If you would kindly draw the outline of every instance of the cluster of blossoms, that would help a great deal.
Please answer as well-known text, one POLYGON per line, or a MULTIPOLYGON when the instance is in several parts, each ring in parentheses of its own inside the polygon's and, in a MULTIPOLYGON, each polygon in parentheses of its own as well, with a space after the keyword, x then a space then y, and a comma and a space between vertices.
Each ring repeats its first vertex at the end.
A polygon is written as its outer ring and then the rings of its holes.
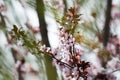
POLYGON ((48 47, 45 47, 45 45, 40 47, 40 50, 44 52, 44 51, 50 55, 53 59, 53 63, 55 67, 56 65, 57 70, 60 70, 64 79, 65 80, 72 80, 72 79, 76 80, 80 80, 82 79, 87 80, 88 71, 90 66, 89 62, 82 61, 81 59, 82 51, 81 49, 76 46, 80 45, 76 42, 75 41, 75 40, 72 35, 66 32, 65 31, 62 27, 60 30, 60 37, 59 41, 60 39, 59 45, 58 47, 52 50, 48 47))
POLYGON ((51 51, 51 49, 44 46, 41 46, 40 49, 42 51, 44 51, 48 53, 53 59, 53 63, 54 65, 57 69, 57 70, 61 71, 62 75, 64 79, 65 80, 80 80, 82 79, 87 80, 88 71, 90 66, 89 62, 83 61, 81 60, 82 50, 79 48, 78 47, 79 44, 76 41, 75 43, 75 38, 73 38, 73 36, 67 32, 66 32, 64 28, 61 28, 60 31, 59 38, 60 36, 59 41, 60 39, 59 44, 59 46, 51 51))
POLYGON ((78 44, 75 39, 71 33, 71 31, 75 25, 77 25, 79 20, 79 16, 76 12, 74 6, 73 8, 71 7, 68 12, 64 17, 63 15, 63 22, 61 23, 63 27, 59 29, 59 46, 56 48, 52 50, 49 50, 51 49, 44 46, 42 46, 41 45, 40 50, 44 52, 44 51, 48 53, 53 59, 53 63, 57 69, 57 70, 61 71, 61 73, 63 77, 64 80, 72 80, 72 79, 76 80, 80 80, 82 79, 87 80, 88 70, 90 66, 89 62, 83 61, 81 60, 82 50, 77 46, 79 46, 79 42, 78 44), (67 23, 69 24, 66 24, 67 23))
POLYGON ((73 8, 71 7, 68 12, 64 17, 63 15, 63 22, 61 23, 63 27, 59 29, 59 46, 51 51, 50 48, 48 48, 44 46, 43 46, 39 49, 44 52, 44 51, 48 53, 49 53, 49 55, 53 58, 53 62, 57 69, 58 70, 60 70, 62 74, 64 80, 72 80, 72 79, 76 80, 80 80, 82 79, 87 80, 88 70, 90 66, 89 62, 83 61, 81 60, 82 50, 78 47, 79 43, 77 43, 75 39, 71 33, 71 31, 75 25, 77 25, 79 20, 79 16, 76 12, 74 6, 73 8), (69 29, 68 27, 69 25, 69 29), (69 24, 66 24, 67 23, 69 24))
POLYGON ((60 36, 59 34, 60 38, 59 47, 58 47, 52 51, 52 57, 54 57, 53 62, 57 69, 60 70, 64 79, 65 80, 70 80, 74 79, 77 80, 81 80, 82 77, 85 80, 87 79, 88 70, 90 66, 89 62, 82 61, 81 58, 82 51, 78 48, 77 49, 78 44, 79 43, 75 42, 75 40, 72 35, 66 32, 65 32, 64 28, 61 28, 60 31, 60 36))

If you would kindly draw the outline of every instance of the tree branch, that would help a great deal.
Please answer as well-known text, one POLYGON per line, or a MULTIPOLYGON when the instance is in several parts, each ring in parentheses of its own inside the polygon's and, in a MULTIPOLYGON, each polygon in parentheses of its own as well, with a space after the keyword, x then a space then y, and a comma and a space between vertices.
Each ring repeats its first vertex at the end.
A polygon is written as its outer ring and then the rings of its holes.
POLYGON ((43 44, 44 44, 48 47, 50 47, 50 44, 48 38, 47 29, 47 25, 45 21, 45 15, 44 10, 45 12, 43 0, 36 0, 36 3, 37 7, 36 8, 39 20, 40 28, 42 38, 43 44))
MULTIPOLYGON (((36 8, 39 20, 40 26, 40 30, 42 38, 43 44, 44 44, 48 47, 50 47, 50 44, 48 38, 47 29, 47 25, 45 21, 45 12, 44 14, 45 9, 43 0, 36 0, 36 3, 37 7, 36 8)), ((52 58, 50 56, 46 55, 43 57, 45 57, 46 63, 46 68, 48 80, 57 80, 57 74, 55 69, 52 64, 52 58), (52 74, 51 75, 51 73, 52 73, 52 74), (54 76, 54 77, 53 78, 53 76, 54 76)))
POLYGON ((107 5, 106 16, 105 23, 103 31, 103 45, 106 46, 107 46, 107 43, 109 39, 110 31, 110 25, 111 15, 112 1, 113 0, 107 0, 107 5))
POLYGON ((64 13, 68 12, 67 11, 67 1, 65 0, 63 0, 64 8, 64 13))

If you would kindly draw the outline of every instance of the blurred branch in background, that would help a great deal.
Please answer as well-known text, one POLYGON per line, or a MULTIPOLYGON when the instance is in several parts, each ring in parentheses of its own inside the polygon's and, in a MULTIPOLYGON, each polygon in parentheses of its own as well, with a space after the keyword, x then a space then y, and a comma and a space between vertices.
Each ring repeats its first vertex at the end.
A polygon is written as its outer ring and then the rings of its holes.
POLYGON ((67 12, 67 1, 65 0, 63 0, 64 8, 64 13, 67 12))
POLYGON ((50 44, 48 39, 47 30, 47 25, 45 21, 45 12, 44 14, 45 9, 43 0, 36 0, 36 3, 37 7, 36 8, 39 20, 40 28, 42 38, 43 44, 44 44, 48 47, 50 47, 50 44))
MULTIPOLYGON (((0 25, 1 25, 5 27, 6 25, 5 24, 4 17, 0 12, 0 16, 1 20, 0 25), (1 24, 1 22, 2 22, 2 23, 1 24)), ((0 26, 0 27, 1 27, 2 26, 0 26)))
MULTIPOLYGON (((45 15, 44 11, 45 13, 45 8, 43 0, 36 0, 36 5, 37 7, 36 8, 39 20, 40 28, 40 30, 42 38, 43 44, 44 44, 48 47, 50 47, 50 44, 48 38, 47 29, 47 25, 45 21, 45 15)), ((51 57, 47 55, 45 55, 46 64, 46 68, 48 80, 57 80, 57 74, 55 68, 53 68, 52 61, 51 57), (51 73, 52 71, 52 75, 51 73)))
POLYGON ((106 16, 104 27, 103 32, 103 45, 106 46, 107 46, 107 43, 109 39, 110 31, 110 25, 111 15, 112 1, 113 0, 107 0, 107 7, 105 16, 106 16))
MULTIPOLYGON (((22 63, 19 65, 17 69, 18 75, 18 80, 24 80, 21 69, 23 65, 25 62, 24 57, 20 62, 22 63)), ((18 59, 17 58, 17 52, 18 54, 17 50, 16 50, 13 48, 11 48, 13 58, 14 58, 15 63, 17 63, 18 59)))

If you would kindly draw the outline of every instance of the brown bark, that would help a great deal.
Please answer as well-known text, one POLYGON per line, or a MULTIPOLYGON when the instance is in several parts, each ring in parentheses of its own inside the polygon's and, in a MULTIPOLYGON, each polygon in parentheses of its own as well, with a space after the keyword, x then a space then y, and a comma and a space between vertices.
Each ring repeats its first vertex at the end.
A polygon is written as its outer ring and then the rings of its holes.
POLYGON ((44 44, 48 47, 50 47, 50 44, 48 38, 47 29, 47 25, 45 21, 45 17, 44 13, 45 15, 44 10, 45 12, 43 0, 36 0, 36 4, 37 8, 36 8, 39 20, 40 25, 40 29, 42 38, 43 45, 44 44))
POLYGON ((106 15, 105 23, 103 31, 103 44, 106 48, 107 44, 108 40, 109 40, 110 30, 110 25, 111 15, 112 1, 113 0, 107 0, 107 6, 106 13, 105 17, 106 15))

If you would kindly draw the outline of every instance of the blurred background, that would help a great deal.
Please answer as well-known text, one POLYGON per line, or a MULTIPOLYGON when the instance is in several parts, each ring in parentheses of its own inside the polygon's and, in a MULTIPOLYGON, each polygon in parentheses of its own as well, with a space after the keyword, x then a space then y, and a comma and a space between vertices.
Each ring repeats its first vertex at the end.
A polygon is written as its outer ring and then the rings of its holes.
MULTIPOLYGON (((85 40, 86 41, 81 44, 85 46, 82 49, 84 52, 82 59, 92 63, 94 68, 93 73, 95 75, 103 70, 104 70, 109 73, 109 72, 116 71, 112 73, 117 77, 116 80, 120 80, 120 26, 120 0, 0 0, 0 80, 63 80, 62 76, 61 78, 60 70, 57 70, 55 66, 53 66, 52 62, 52 58, 47 55, 39 54, 35 54, 40 52, 37 52, 39 51, 35 49, 31 46, 35 45, 34 40, 37 41, 41 41, 43 42, 39 45, 45 44, 47 47, 51 47, 51 49, 56 49, 59 45, 59 31, 60 25, 57 21, 61 20, 64 15, 68 10, 71 7, 75 7, 77 12, 77 13, 81 14, 79 24, 78 24, 75 32, 80 32, 80 34, 85 40), (25 37, 20 41, 16 39, 12 39, 14 36, 11 37, 12 34, 11 31, 13 29, 13 25, 18 27, 18 29, 22 29, 27 32, 25 37), (20 46, 22 45, 20 44, 24 42, 24 40, 27 45, 32 45, 26 47, 20 46), (108 53, 106 51, 107 49, 108 53)), ((79 35, 76 33, 74 33, 74 35, 79 35)))

